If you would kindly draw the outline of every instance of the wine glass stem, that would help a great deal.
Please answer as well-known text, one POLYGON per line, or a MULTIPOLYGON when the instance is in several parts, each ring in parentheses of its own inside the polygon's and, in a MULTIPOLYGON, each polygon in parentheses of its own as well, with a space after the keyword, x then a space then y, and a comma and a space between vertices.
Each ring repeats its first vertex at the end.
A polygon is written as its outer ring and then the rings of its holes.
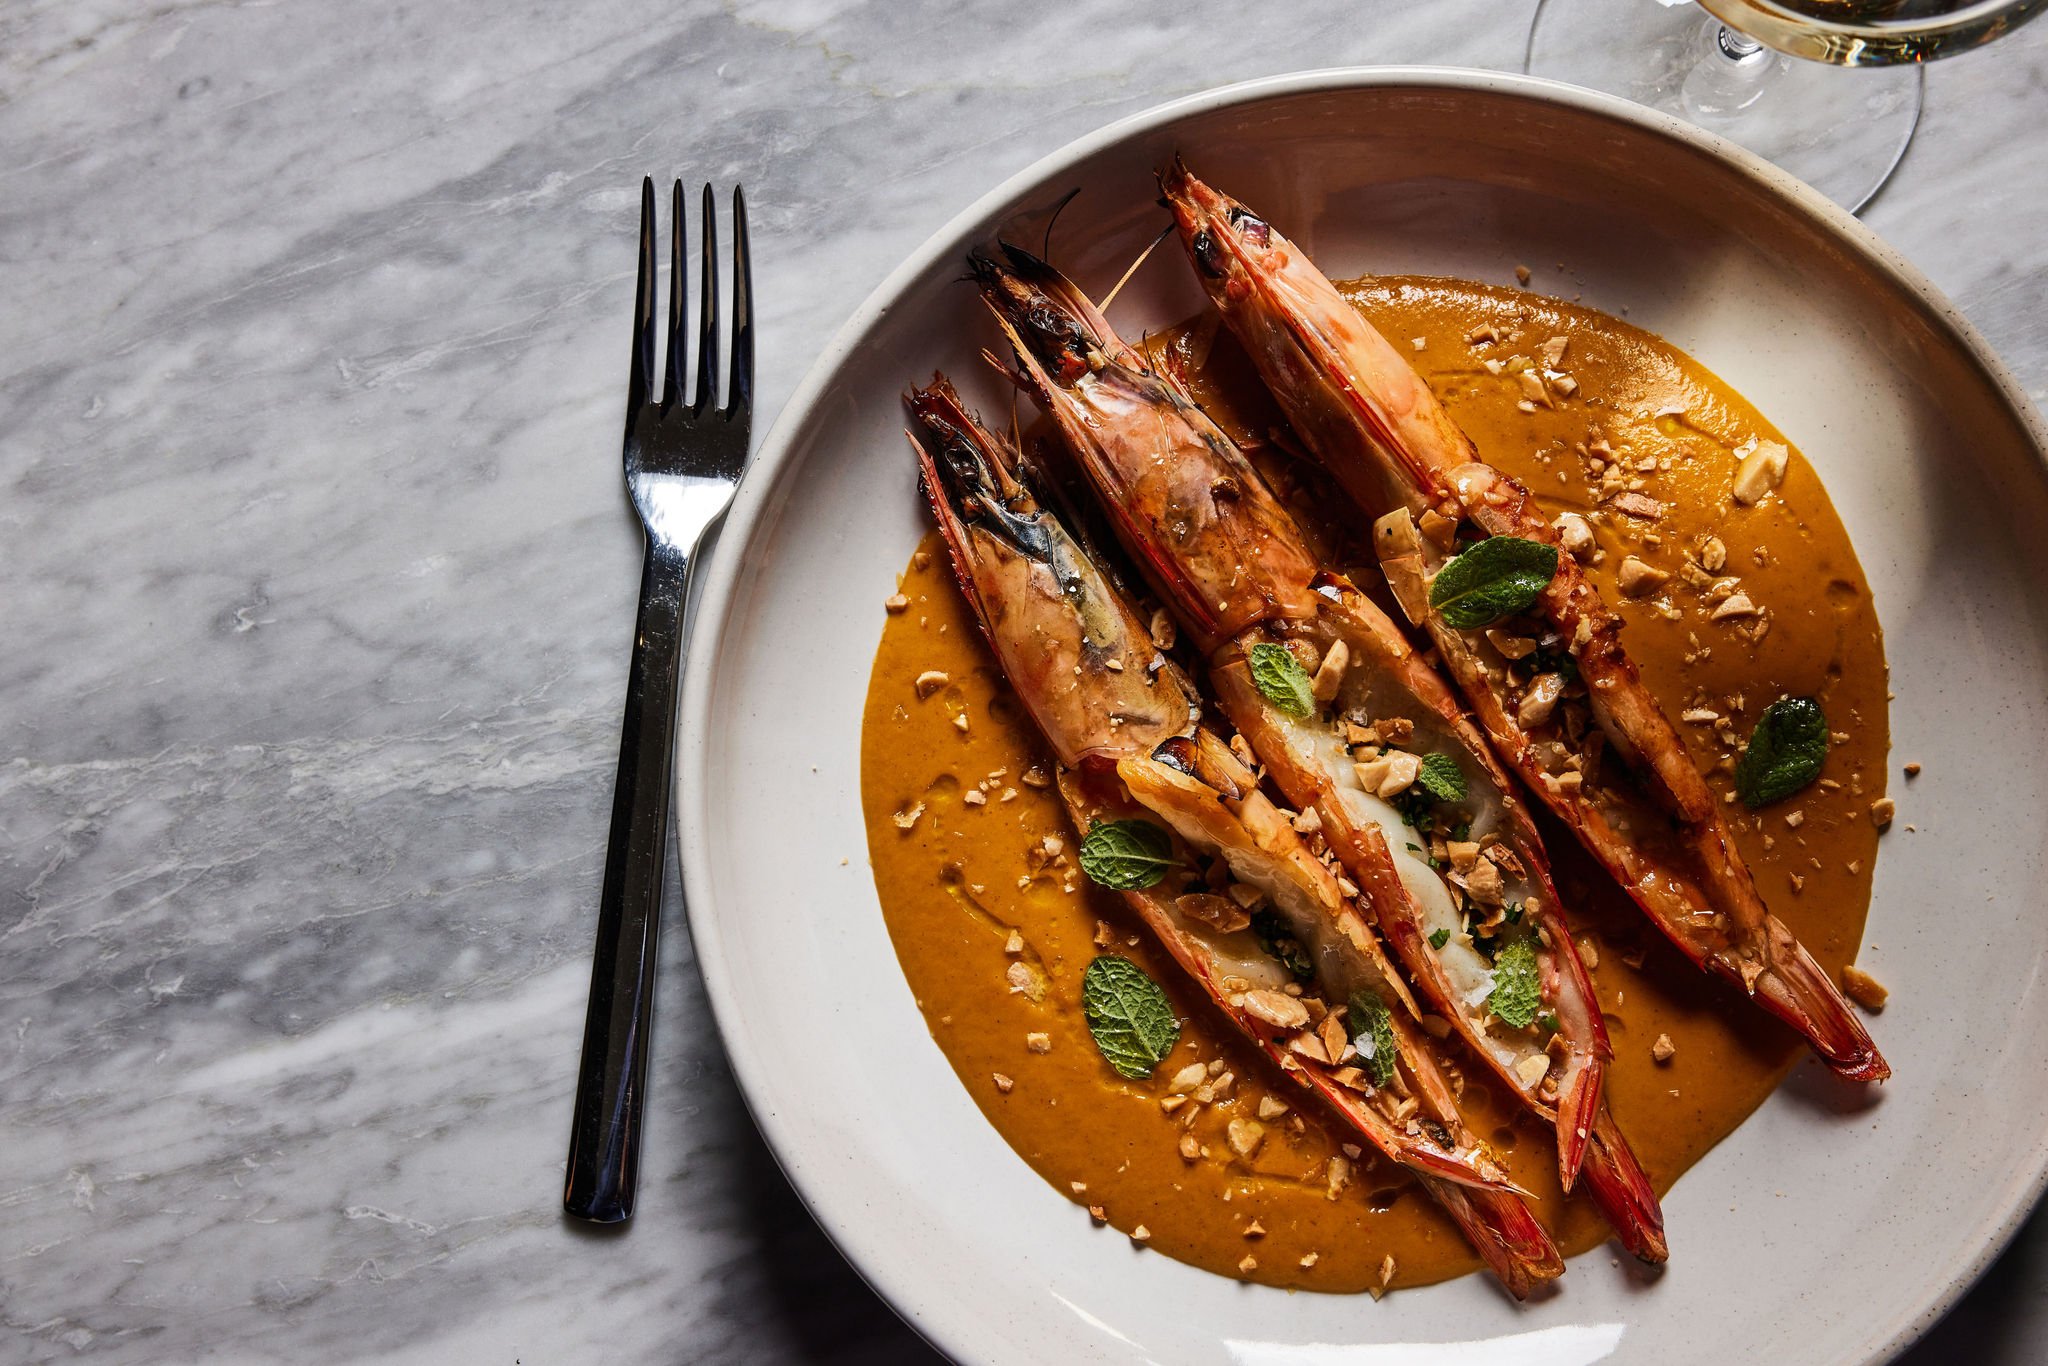
POLYGON ((1762 51, 1763 44, 1759 41, 1721 24, 1716 35, 1716 44, 1721 54, 1733 61, 1742 62, 1754 57, 1762 51))

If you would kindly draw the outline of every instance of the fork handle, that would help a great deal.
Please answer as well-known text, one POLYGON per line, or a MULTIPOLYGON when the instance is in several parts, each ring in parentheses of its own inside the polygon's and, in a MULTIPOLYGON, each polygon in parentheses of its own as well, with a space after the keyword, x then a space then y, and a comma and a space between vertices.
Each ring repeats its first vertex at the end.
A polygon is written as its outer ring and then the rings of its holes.
POLYGON ((644 564, 599 916, 591 985, 567 1168, 563 1208, 571 1215, 599 1223, 621 1223, 632 1215, 640 1150, 663 884, 667 856, 677 699, 692 553, 650 539, 644 564))

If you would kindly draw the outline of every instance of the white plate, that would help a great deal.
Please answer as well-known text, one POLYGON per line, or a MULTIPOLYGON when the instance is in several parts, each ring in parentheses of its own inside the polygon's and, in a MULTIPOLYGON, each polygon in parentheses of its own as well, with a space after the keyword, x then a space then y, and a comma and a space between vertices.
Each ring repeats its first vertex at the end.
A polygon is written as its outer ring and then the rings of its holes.
MULTIPOLYGON (((2041 1189, 2048 1152, 2048 1000, 2040 989, 2048 789, 2039 760, 2048 730, 2048 492, 2039 419, 1952 305, 1853 218, 1732 145, 1608 97, 1519 77, 1443 70, 1359 70, 1268 79, 1179 101, 1086 137, 995 190, 926 244, 854 315, 789 403, 747 478, 714 560, 684 702, 680 808, 692 930, 723 1037, 756 1118, 793 1183, 836 1244, 916 1330, 962 1361, 1458 1366, 1486 1362, 1882 1360, 1931 1322, 1993 1256, 2041 1189), (869 876, 858 796, 858 728, 883 600, 924 528, 897 396, 940 366, 968 381, 991 334, 960 275, 966 248, 1080 187, 1053 240, 1058 261, 1099 292, 1165 222, 1150 175, 1174 151, 1310 249, 1331 274, 1410 270, 1500 280, 1528 262, 1536 284, 1657 330, 1727 378, 1797 442, 1825 478, 1872 581, 1894 668, 1894 762, 1922 761, 1883 847, 1863 958, 1894 991, 1874 1030, 1898 1078, 1865 1103, 1809 1066, 1681 1181, 1666 1202, 1673 1258, 1661 1278, 1616 1268, 1611 1248, 1574 1259, 1557 1295, 1516 1307, 1480 1276, 1374 1301, 1241 1286, 1131 1246, 1036 1177, 983 1119, 929 1037, 897 965, 869 876)), ((1118 325, 1172 322, 1201 303, 1181 263, 1155 259, 1117 302, 1118 325)))

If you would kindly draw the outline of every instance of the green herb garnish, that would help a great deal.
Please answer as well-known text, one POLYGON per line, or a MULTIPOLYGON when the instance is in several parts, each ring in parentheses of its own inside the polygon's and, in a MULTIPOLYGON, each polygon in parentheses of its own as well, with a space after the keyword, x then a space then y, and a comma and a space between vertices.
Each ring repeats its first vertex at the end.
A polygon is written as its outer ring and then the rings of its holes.
POLYGON ((1532 675, 1560 674, 1567 683, 1579 677, 1579 668, 1576 658, 1566 650, 1545 650, 1539 648, 1526 657, 1523 663, 1532 675))
POLYGON ((1754 810, 1794 794, 1813 782, 1822 771, 1829 744, 1828 724, 1819 703, 1810 697, 1784 698, 1766 707, 1735 770, 1736 791, 1746 806, 1754 810))
POLYGON ((1123 819, 1094 825, 1083 840, 1078 855, 1081 870, 1094 882, 1110 890, 1124 891, 1148 888, 1159 883, 1175 862, 1171 838, 1165 830, 1145 820, 1123 819))
POLYGON ((1457 761, 1447 754, 1434 753, 1425 756, 1421 761, 1416 783, 1435 801, 1445 803, 1461 801, 1466 797, 1468 789, 1466 779, 1457 761))
POLYGON ((1450 937, 1450 931, 1446 928, 1439 928, 1428 936, 1428 942, 1433 949, 1442 949, 1450 937))
POLYGON ((1477 630, 1530 607, 1554 578, 1558 562, 1557 547, 1544 542, 1509 536, 1494 536, 1480 542, 1445 564, 1429 585, 1429 604, 1452 628, 1477 630))
POLYGON ((1280 963, 1297 982, 1312 981, 1316 973, 1310 955, 1284 919, 1276 912, 1266 908, 1252 915, 1250 927, 1261 948, 1280 963))
POLYGON ((1524 913, 1524 904, 1520 902, 1506 902, 1504 909, 1504 919, 1506 923, 1511 924, 1518 923, 1524 913))
POLYGON ((1541 1004, 1538 963, 1533 943, 1526 937, 1501 946, 1495 958, 1493 990, 1486 1002, 1490 1011, 1511 1026, 1523 1029, 1534 1021, 1541 1004))
POLYGON ((1558 1016, 1552 1013, 1545 1013, 1538 1018, 1538 1026, 1547 1032, 1556 1033, 1561 1029, 1561 1022, 1558 1016))
POLYGON ((1252 678, 1259 691, 1283 713, 1298 718, 1313 716, 1317 710, 1311 677, 1287 648, 1278 644, 1263 642, 1251 646, 1248 657, 1252 678))
POLYGON ((1135 1080, 1149 1077, 1178 1042, 1181 1026, 1163 989, 1131 960, 1115 955, 1103 955, 1092 960, 1083 977, 1083 1007, 1088 1026, 1101 1055, 1120 1075, 1135 1080))
POLYGON ((1376 1086, 1386 1086, 1394 1075, 1397 1049, 1388 1008, 1380 999, 1368 992, 1360 991, 1352 994, 1349 1000, 1349 1022, 1353 1045, 1359 1056, 1359 1062, 1376 1086))

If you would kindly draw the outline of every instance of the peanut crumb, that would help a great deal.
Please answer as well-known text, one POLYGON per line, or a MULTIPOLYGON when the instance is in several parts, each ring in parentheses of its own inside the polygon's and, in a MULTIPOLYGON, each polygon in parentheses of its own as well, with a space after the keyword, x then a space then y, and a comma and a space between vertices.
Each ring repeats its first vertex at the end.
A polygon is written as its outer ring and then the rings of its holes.
POLYGON ((950 682, 950 674, 940 670, 926 670, 919 674, 914 681, 914 691, 920 699, 927 698, 950 682))
POLYGON ((1319 1260, 1319 1253, 1311 1252, 1303 1255, 1299 1260, 1298 1266, 1303 1269, 1312 1269, 1319 1260))
POLYGON ((1660 1064, 1667 1063, 1675 1054, 1677 1048, 1667 1033, 1660 1033, 1652 1045, 1651 1052, 1654 1061, 1660 1064))
POLYGON ((1043 1032, 1031 1032, 1026 1034, 1025 1039, 1027 1050, 1036 1054, 1044 1054, 1049 1053, 1051 1046, 1050 1034, 1043 1032))
POLYGON ((1795 810, 1785 815, 1784 820, 1787 827, 1795 829, 1801 826, 1804 820, 1803 810, 1795 810))
POLYGON ((1883 830, 1891 825, 1895 815, 1896 803, 1890 797, 1883 797, 1872 802, 1869 808, 1870 818, 1877 829, 1883 830))
POLYGON ((1903 765, 1903 772, 1908 778, 1917 776, 1922 770, 1922 765, 1917 762, 1911 762, 1903 765))
POLYGON ((975 807, 984 806, 987 802, 986 794, 978 789, 969 789, 963 793, 962 800, 964 805, 975 807))
POLYGON ((1201 1146, 1198 1140, 1191 1134, 1183 1134, 1179 1141, 1178 1148, 1179 1154, 1184 1161, 1191 1164, 1199 1160, 1201 1153, 1201 1146))
POLYGON ((1255 1239, 1263 1237, 1266 1232, 1261 1222, 1255 1219, 1243 1229, 1243 1236, 1248 1239, 1255 1239))
POLYGON ((1380 1299, 1390 1286, 1396 1270, 1396 1263, 1392 1254, 1387 1254, 1380 1265, 1377 1284, 1367 1287, 1375 1300, 1380 1299))
POLYGON ((907 596, 899 592, 884 600, 885 610, 892 614, 899 614, 907 610, 910 601, 907 596))
POLYGON ((1258 1262, 1254 1256, 1247 1254, 1238 1264, 1238 1270, 1243 1274, 1248 1274, 1257 1269, 1258 1262))
POLYGON ((1232 1119, 1226 1129, 1229 1146, 1239 1157, 1248 1158, 1261 1146, 1265 1131, 1264 1126, 1254 1120, 1232 1119))
POLYGON ((1020 960, 1010 962, 1005 974, 1010 994, 1024 994, 1027 999, 1035 1003, 1041 1000, 1044 994, 1044 987, 1037 975, 1029 965, 1020 960))
POLYGON ((1854 964, 1843 967, 1841 974, 1842 989, 1856 1004, 1873 1013, 1882 1011, 1888 1000, 1888 990, 1874 977, 1854 964))
POLYGON ((1014 956, 1022 953, 1024 948, 1024 940, 1020 931, 1012 928, 1005 942, 1005 953, 1014 956))
POLYGON ((898 829, 907 831, 914 827, 925 810, 925 805, 920 799, 907 808, 894 814, 893 819, 898 829))
POLYGON ((1526 285, 1531 281, 1532 275, 1530 268, 1525 265, 1519 264, 1514 268, 1515 277, 1520 284, 1526 285))
POLYGON ((1411 348, 1418 353, 1427 350, 1427 338, 1418 336, 1411 339, 1411 348))
POLYGON ((1092 1205, 1087 1207, 1089 1216, 1093 1222, 1099 1225, 1107 1222, 1106 1210, 1101 1205, 1092 1205))
POLYGON ((992 1079, 999 1093, 1008 1094, 1013 1090, 1014 1082, 1012 1078, 999 1072, 992 1073, 992 1079))

